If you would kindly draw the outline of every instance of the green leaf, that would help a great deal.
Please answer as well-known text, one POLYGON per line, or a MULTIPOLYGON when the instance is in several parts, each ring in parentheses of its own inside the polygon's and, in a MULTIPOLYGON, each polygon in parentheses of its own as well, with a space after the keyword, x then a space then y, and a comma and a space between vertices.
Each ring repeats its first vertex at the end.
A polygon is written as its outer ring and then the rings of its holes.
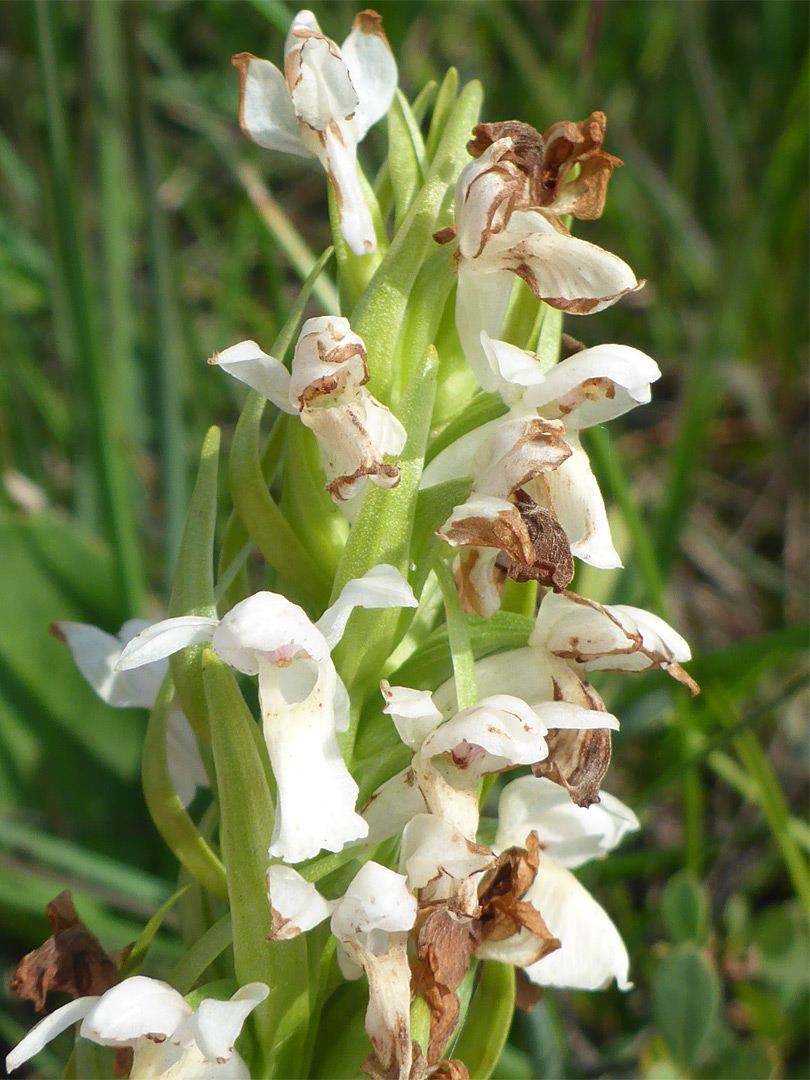
POLYGON ((183 886, 164 902, 150 919, 131 949, 121 969, 122 979, 137 974, 140 970, 150 946, 167 915, 171 909, 186 892, 189 886, 183 886))
POLYGON ((515 1002, 515 969, 508 965, 485 960, 480 981, 474 993, 471 1005, 453 1051, 453 1056, 461 1060, 467 1066, 471 1080, 487 1080, 492 1074, 504 1048, 513 1017, 515 1002))
POLYGON ((394 197, 394 231, 398 229, 416 193, 424 181, 423 169, 425 150, 420 131, 404 95, 397 89, 388 117, 388 169, 394 197))
POLYGON ((438 92, 431 119, 426 146, 426 161, 432 162, 447 124, 458 95, 459 76, 456 68, 451 67, 446 73, 438 92))
POLYGON ((253 1074, 264 1076, 297 1076, 306 1032, 309 992, 305 938, 267 944, 271 928, 271 912, 267 899, 265 879, 274 820, 273 802, 261 753, 262 745, 256 739, 257 726, 241 694, 232 669, 220 661, 210 649, 206 649, 202 662, 203 678, 210 719, 221 821, 221 842, 232 921, 235 973, 239 985, 253 981, 265 982, 271 990, 267 999, 253 1012, 253 1027, 257 1037, 253 1074))
POLYGON ((227 913, 209 928, 184 955, 182 959, 171 974, 169 981, 184 996, 188 994, 209 967, 232 943, 233 939, 231 915, 227 913))
POLYGON ((706 899, 700 884, 686 871, 681 871, 669 880, 663 894, 660 907, 662 919, 670 941, 676 945, 688 942, 700 944, 705 940, 707 928, 707 910, 706 899))
POLYGON ((146 803, 156 827, 166 843, 178 859, 200 885, 222 898, 227 896, 224 867, 183 807, 172 782, 168 767, 167 752, 167 729, 174 696, 171 681, 167 675, 150 716, 143 749, 143 787, 146 803))
MULTIPOLYGON (((203 443, 197 476, 184 527, 168 610, 169 618, 191 614, 213 618, 217 617, 214 589, 214 542, 217 508, 217 494, 220 434, 218 427, 211 427, 203 443)), ((179 702, 197 737, 207 744, 210 740, 201 675, 201 645, 179 651, 170 658, 170 669, 179 702)))
POLYGON ((676 1063, 686 1076, 691 1075, 707 1047, 709 1035, 720 1017, 720 982, 716 971, 694 945, 688 944, 678 947, 659 961, 654 968, 651 983, 652 1013, 655 1026, 663 1037, 676 1063))
POLYGON ((458 712, 469 708, 477 702, 478 696, 473 656, 468 624, 465 619, 458 592, 450 570, 447 564, 441 562, 435 567, 443 597, 451 658, 453 669, 457 707, 458 712))

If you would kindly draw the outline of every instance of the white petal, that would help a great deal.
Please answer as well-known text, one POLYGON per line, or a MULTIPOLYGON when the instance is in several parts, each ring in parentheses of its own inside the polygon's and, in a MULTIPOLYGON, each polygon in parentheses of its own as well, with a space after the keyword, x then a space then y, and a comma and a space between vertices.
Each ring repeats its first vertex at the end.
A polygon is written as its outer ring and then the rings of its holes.
MULTIPOLYGON (((519 685, 522 699, 536 710, 542 705, 553 700, 554 694, 553 684, 547 667, 538 657, 536 650, 527 647, 505 651, 476 661, 475 672, 479 694, 483 697, 510 693, 519 685)), ((433 693, 435 703, 445 717, 451 717, 455 711, 455 681, 451 678, 433 693)))
POLYGON ((380 931, 387 933, 409 930, 415 922, 418 902, 409 887, 405 876, 397 873, 373 861, 368 861, 361 868, 336 906, 331 919, 331 931, 338 939, 345 942, 380 931))
POLYGON ((485 441, 503 424, 503 418, 497 418, 472 430, 443 449, 424 469, 420 483, 420 489, 426 489, 448 481, 470 476, 473 459, 485 441))
POLYGON ((624 345, 602 345, 582 351, 554 366, 523 398, 523 406, 541 409, 544 416, 562 416, 569 432, 606 422, 651 399, 650 384, 660 378, 660 371, 655 361, 639 350, 624 345), (555 406, 551 412, 546 407, 550 402, 555 406))
POLYGON ((453 763, 467 774, 465 785, 476 784, 482 776, 516 765, 529 764, 543 759, 548 755, 545 740, 547 729, 541 718, 521 699, 508 695, 488 697, 444 723, 425 739, 420 752, 421 757, 449 754, 453 763))
POLYGON ((492 853, 477 845, 445 819, 434 814, 423 814, 413 818, 404 830, 400 859, 400 869, 404 870, 411 888, 415 890, 423 888, 443 874, 457 881, 462 880, 491 868, 497 862, 492 853))
POLYGON ((268 995, 269 989, 263 982, 247 984, 236 991, 230 1000, 203 999, 187 1023, 194 1034, 196 1043, 207 1059, 218 1062, 229 1059, 233 1053, 234 1044, 240 1033, 246 1018, 268 995))
POLYGON ((78 998, 62 1006, 39 1021, 6 1057, 6 1071, 11 1073, 40 1051, 58 1035, 72 1024, 83 1018, 94 1006, 99 999, 95 996, 78 998))
POLYGON ((315 625, 324 636, 331 649, 340 641, 351 613, 355 607, 371 608, 405 607, 417 607, 418 603, 408 583, 397 569, 389 564, 379 564, 371 569, 362 578, 350 580, 343 588, 338 598, 327 610, 315 625))
POLYGON ((320 663, 329 658, 329 647, 321 634, 302 609, 279 594, 262 590, 235 605, 222 619, 213 637, 213 647, 219 656, 238 670, 251 676, 258 673, 260 660, 287 666, 295 657, 309 657, 320 663))
POLYGON ((167 764, 172 783, 183 806, 187 808, 195 796, 197 788, 206 788, 209 784, 209 778, 202 760, 198 741, 185 715, 179 707, 175 705, 171 709, 167 729, 166 744, 167 764))
POLYGON ((323 132, 334 122, 351 118, 358 107, 358 98, 351 81, 347 67, 333 42, 324 36, 310 36, 295 38, 295 26, 293 26, 285 59, 285 66, 294 112, 300 123, 317 132, 323 132))
POLYGON ((386 114, 390 106, 396 89, 398 78, 397 66, 378 17, 371 12, 363 12, 356 16, 351 32, 341 47, 341 53, 359 100, 359 105, 355 117, 358 141, 362 140, 370 127, 386 114))
POLYGON ((411 750, 418 750, 426 736, 435 729, 442 719, 442 715, 433 703, 430 691, 420 691, 404 687, 393 687, 384 679, 380 685, 386 704, 383 709, 383 713, 390 715, 401 739, 411 750))
POLYGON ((280 864, 273 864, 268 869, 266 875, 268 899, 274 914, 284 924, 282 929, 274 931, 273 940, 283 940, 294 937, 318 925, 331 914, 335 902, 326 901, 311 882, 307 882, 300 874, 291 867, 280 864))
POLYGON ((348 842, 367 836, 369 826, 354 810, 358 789, 341 756, 336 737, 333 708, 336 675, 331 660, 318 663, 316 684, 303 701, 289 703, 283 695, 283 670, 259 658, 259 692, 264 735, 277 788, 277 804, 273 835, 268 854, 293 864, 312 857, 322 849, 339 852, 348 842))
POLYGON ((136 635, 123 649, 116 667, 116 671, 124 671, 163 659, 189 646, 210 642, 219 624, 217 620, 201 616, 188 615, 169 619, 153 624, 136 635))
POLYGON ((412 1075, 412 1046, 410 1029, 411 975, 407 954, 407 936, 403 933, 389 934, 386 952, 376 955, 357 942, 348 942, 344 947, 355 962, 362 964, 369 982, 369 1002, 365 1019, 365 1027, 376 1057, 382 1067, 382 1075, 406 1078, 412 1075))
POLYGON ((552 934, 561 941, 561 948, 526 968, 530 980, 538 985, 577 989, 601 989, 615 978, 620 989, 629 989, 632 984, 628 981, 629 959, 626 949, 615 926, 606 913, 569 871, 559 867, 541 852, 537 877, 524 898, 538 910, 552 934))
POLYGON ((571 869, 602 856, 619 844, 626 833, 639 828, 639 823, 633 811, 603 789, 600 793, 600 801, 586 808, 576 805, 564 788, 548 779, 524 775, 506 785, 500 795, 495 850, 500 851, 513 846, 523 847, 529 832, 535 831, 546 855, 558 865, 571 869))
POLYGON ((143 620, 132 620, 122 627, 117 638, 93 626, 65 621, 54 624, 55 630, 67 645, 80 672, 99 697, 112 706, 149 708, 153 705, 167 668, 167 662, 161 661, 131 672, 115 671, 124 643, 151 624, 143 620))
POLYGON ((586 563, 601 568, 614 568, 623 566, 613 544, 608 520, 602 495, 586 454, 576 434, 572 433, 565 437, 572 455, 555 470, 544 474, 542 480, 547 489, 550 503, 569 541, 572 553, 586 563))
POLYGON ((503 341, 492 339, 482 330, 481 337, 481 345, 497 383, 498 392, 507 405, 513 406, 526 401, 525 388, 544 384, 546 377, 535 354, 503 341))
POLYGON ((482 332, 495 339, 500 335, 506 315, 515 278, 506 267, 490 271, 476 259, 461 259, 458 266, 458 285, 456 299, 455 317, 456 327, 464 355, 481 387, 486 391, 495 392, 498 388, 498 381, 490 365, 481 341, 482 332))
POLYGON ((376 250, 376 237, 371 213, 367 204, 359 176, 356 155, 357 138, 353 121, 344 122, 336 121, 325 130, 314 135, 306 134, 305 139, 321 161, 334 188, 342 235, 354 254, 359 256, 371 253, 376 250))
POLYGON ((182 1022, 191 1015, 192 1009, 175 989, 162 981, 141 976, 133 976, 114 986, 103 995, 84 1019, 79 1032, 81 1036, 106 1046, 126 1046, 145 1036, 156 1042, 170 1038, 182 1022))
POLYGON ((640 609, 623 605, 601 605, 573 595, 547 594, 541 605, 536 626, 531 638, 532 643, 557 655, 583 663, 587 670, 644 670, 654 665, 685 661, 690 658, 689 646, 683 638, 661 618, 640 609))
POLYGON ((412 769, 407 767, 384 783, 372 796, 362 811, 362 815, 369 825, 368 843, 376 844, 391 836, 400 834, 411 819, 418 814, 426 813, 428 808, 412 769))
POLYGON ((465 260, 471 260, 480 255, 490 235, 504 227, 515 196, 523 185, 522 177, 514 164, 503 160, 513 146, 511 138, 504 138, 493 143, 477 158, 467 164, 460 174, 455 191, 455 224, 460 256, 465 260))
POLYGON ((246 54, 241 54, 232 60, 240 71, 241 87, 239 116, 242 129, 250 139, 265 148, 305 157, 313 156, 304 145, 286 81, 281 71, 268 61, 246 54))
POLYGON ((565 427, 561 420, 546 421, 535 416, 520 415, 504 418, 478 450, 473 461, 473 487, 476 493, 505 498, 534 479, 560 469, 573 452, 570 440, 564 437, 565 427))
POLYGON ((321 406, 326 402, 352 401, 369 377, 365 345, 360 337, 352 332, 348 319, 335 316, 322 316, 309 319, 304 323, 294 350, 290 388, 290 399, 303 409, 315 404, 321 406))
POLYGON ((208 362, 221 368, 234 377, 259 393, 285 412, 291 414, 298 411, 290 399, 290 373, 279 360, 263 352, 253 340, 246 340, 213 355, 208 362))

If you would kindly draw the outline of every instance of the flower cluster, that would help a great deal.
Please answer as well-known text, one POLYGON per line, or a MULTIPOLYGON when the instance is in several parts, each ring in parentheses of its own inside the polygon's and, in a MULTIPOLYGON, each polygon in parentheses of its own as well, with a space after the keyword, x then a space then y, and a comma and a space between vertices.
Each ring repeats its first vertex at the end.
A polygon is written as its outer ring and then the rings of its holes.
MULTIPOLYGON (((157 623, 127 623, 117 638, 71 622, 56 626, 94 690, 113 706, 150 707, 167 679, 177 684, 167 768, 182 807, 211 782, 211 797, 223 811, 220 848, 233 920, 235 973, 249 969, 239 957, 273 955, 268 973, 328 963, 330 941, 343 977, 368 979, 366 1073, 399 1080, 469 1075, 464 1061, 441 1062, 464 1015, 459 991, 475 963, 494 961, 517 968, 536 987, 628 989, 630 961, 616 926, 571 872, 608 852, 640 824, 631 810, 601 789, 618 723, 588 680, 589 672, 662 670, 697 692, 681 664, 691 656, 685 640, 658 616, 634 607, 601 604, 570 591, 578 560, 600 569, 621 567, 604 502, 579 434, 649 401, 659 370, 652 358, 627 345, 570 346, 565 359, 537 350, 538 333, 510 342, 518 308, 554 334, 554 310, 582 316, 603 309, 643 285, 621 258, 569 233, 569 215, 586 221, 601 215, 611 174, 620 161, 602 149, 606 117, 553 124, 543 135, 519 121, 476 125, 461 157, 471 124, 460 103, 433 140, 441 167, 432 168, 413 115, 410 139, 422 190, 392 181, 400 230, 390 246, 356 156, 357 143, 392 104, 398 73, 377 14, 363 11, 341 49, 305 10, 291 23, 282 71, 246 53, 233 58, 241 76, 240 124, 263 148, 319 158, 332 184, 341 236, 356 257, 386 248, 354 318, 330 314, 304 321, 289 367, 248 339, 224 349, 209 360, 288 415, 302 439, 314 439, 323 472, 316 485, 276 497, 261 478, 257 501, 283 523, 272 544, 252 532, 253 515, 243 514, 245 531, 279 574, 255 592, 246 587, 218 618, 214 598, 157 623), (435 420, 436 371, 446 359, 429 347, 423 369, 373 396, 374 358, 396 341, 395 357, 411 357, 403 308, 418 273, 429 261, 448 270, 446 295, 455 287, 455 337, 447 352, 463 357, 469 395, 452 426, 435 420), (238 730, 230 706, 219 715, 206 682, 203 712, 183 682, 205 667, 168 668, 175 655, 205 657, 256 682, 253 701, 262 728, 240 745, 272 810, 272 830, 254 844, 246 817, 261 800, 233 807, 240 772, 223 750, 238 730), (288 542, 310 555, 298 506, 335 516, 350 536, 329 591, 294 577, 278 549, 288 542), (506 576, 520 586, 534 613, 519 646, 498 636, 506 576), (428 639, 446 662, 410 679, 428 639), (474 395, 496 417, 476 426, 464 413, 474 395), (241 916, 259 903, 269 924, 269 944, 255 935, 260 920, 241 916), (415 997, 426 1007, 430 1022, 421 1033, 410 1028, 415 997), (247 859, 257 844, 270 860, 263 882, 247 859), (489 645, 477 659, 465 636, 472 624, 489 645), (491 790, 497 820, 482 830, 481 809, 491 790), (453 192, 454 225, 436 229, 453 192), (314 951, 283 953, 311 932, 314 951), (453 272, 436 246, 455 243, 453 272), (284 583, 308 598, 301 606, 284 595, 284 583), (234 820, 251 843, 232 843, 234 820), (442 639, 440 580, 449 630, 442 639), (362 736, 371 748, 359 762, 355 751, 362 736)), ((250 981, 227 1001, 203 1000, 195 1010, 167 984, 134 975, 95 997, 80 997, 41 1022, 8 1058, 15 1069, 60 1030, 81 1018, 81 1036, 134 1051, 133 1077, 247 1076, 233 1044, 250 1010, 267 1010, 267 985, 250 981)), ((322 988, 294 999, 268 1029, 292 1046, 303 999, 322 1004, 322 988)), ((194 832, 196 846, 220 864, 203 834, 194 832)), ((181 855, 192 874, 196 855, 181 855)))

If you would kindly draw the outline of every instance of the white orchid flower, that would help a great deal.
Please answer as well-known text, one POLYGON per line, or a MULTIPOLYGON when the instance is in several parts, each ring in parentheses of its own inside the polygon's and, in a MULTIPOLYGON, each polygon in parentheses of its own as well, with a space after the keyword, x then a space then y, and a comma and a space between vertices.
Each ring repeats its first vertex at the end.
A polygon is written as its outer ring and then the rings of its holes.
POLYGON ((543 760, 549 752, 545 739, 549 729, 618 728, 618 720, 606 712, 598 713, 564 701, 547 701, 536 710, 519 698, 504 693, 487 697, 442 723, 437 722, 439 714, 429 693, 384 685, 385 709, 410 747, 415 750, 411 766, 384 783, 374 794, 362 812, 370 827, 369 840, 374 843, 400 832, 416 814, 432 813, 444 819, 470 841, 475 839, 478 825, 478 784, 483 776, 543 760))
POLYGON ((343 974, 348 978, 357 978, 364 972, 369 982, 369 1003, 365 1020, 365 1025, 381 1075, 408 1080, 411 1074, 412 1050, 410 1030, 411 976, 407 953, 407 936, 416 919, 417 903, 405 877, 373 861, 365 863, 335 906, 331 920, 331 931, 339 941, 338 957, 343 974))
POLYGON ((75 1022, 81 1021, 79 1035, 102 1046, 131 1047, 134 1053, 130 1080, 159 1080, 162 1076, 174 1080, 250 1080, 248 1069, 234 1046, 246 1018, 269 994, 265 983, 250 983, 241 988, 227 1001, 204 999, 195 1010, 167 983, 142 976, 135 976, 124 980, 100 996, 79 998, 63 1006, 40 1021, 6 1058, 8 1072, 14 1071, 75 1022))
POLYGON ((525 204, 526 179, 509 161, 514 142, 508 136, 493 143, 463 170, 456 185, 455 218, 459 247, 456 325, 464 354, 483 389, 496 390, 496 383, 481 345, 480 332, 497 339, 504 322, 515 276, 521 277, 539 300, 575 315, 599 311, 641 286, 629 266, 616 256, 595 245, 571 236, 552 210, 514 208, 525 204))
POLYGON ((338 852, 347 842, 366 836, 367 824, 354 810, 358 789, 340 754, 335 733, 347 727, 346 694, 330 656, 354 607, 374 608, 417 605, 409 586, 395 568, 384 564, 373 568, 363 578, 347 583, 337 601, 313 624, 302 609, 276 593, 260 592, 237 604, 221 621, 192 615, 167 620, 142 632, 126 647, 118 666, 123 670, 156 660, 191 645, 209 642, 219 657, 244 674, 257 675, 264 736, 279 793, 270 856, 294 863, 314 856, 323 848, 338 852))
POLYGON ((365 346, 361 338, 352 332, 347 318, 325 316, 307 320, 299 334, 290 373, 278 359, 264 353, 254 341, 241 342, 211 357, 209 363, 219 366, 288 413, 299 413, 303 423, 315 433, 327 479, 326 489, 339 505, 361 492, 369 478, 380 486, 391 488, 399 483, 399 468, 383 461, 385 455, 399 455, 407 438, 404 428, 394 415, 364 388, 369 376, 365 346))
POLYGON ((354 254, 361 255, 375 251, 376 241, 372 219, 362 191, 356 157, 357 146, 372 125, 387 113, 397 86, 397 67, 381 25, 381 18, 374 11, 364 11, 355 17, 352 30, 341 48, 322 34, 313 13, 305 10, 297 14, 288 33, 284 53, 284 74, 270 62, 245 53, 232 57, 241 79, 239 117, 243 132, 261 147, 306 157, 318 157, 334 188, 343 236, 354 254))
MULTIPOLYGON (((133 637, 153 624, 147 620, 134 619, 123 623, 116 637, 92 625, 63 621, 53 624, 52 632, 66 643, 80 672, 97 695, 109 705, 119 708, 152 708, 168 668, 167 660, 163 659, 133 670, 116 670, 123 649, 133 637)), ((185 715, 177 705, 172 705, 167 728, 167 764, 172 783, 183 806, 188 808, 198 788, 207 787, 209 782, 196 737, 185 715)))
MULTIPOLYGON (((614 979, 621 990, 633 986, 628 980, 629 958, 618 931, 606 913, 568 869, 604 855, 621 841, 626 832, 638 828, 638 821, 630 809, 604 791, 600 803, 586 808, 575 806, 562 788, 543 778, 521 777, 506 786, 500 796, 498 829, 494 849, 499 852, 511 847, 524 847, 530 832, 536 833, 541 845, 537 875, 524 897, 541 915, 551 933, 560 940, 560 948, 524 968, 529 978, 538 985, 575 989, 601 989, 614 979)), ((479 956, 509 962, 507 951, 529 944, 528 932, 523 929, 514 941, 485 943, 479 956)))
POLYGON ((508 416, 475 430, 435 457, 422 478, 423 488, 471 473, 473 490, 467 501, 457 507, 438 532, 450 543, 462 548, 461 571, 466 600, 485 618, 500 606, 494 575, 498 550, 505 551, 513 561, 510 574, 518 580, 533 578, 556 589, 566 588, 574 571, 569 555, 602 569, 622 566, 613 543, 604 502, 579 437, 580 430, 608 421, 650 400, 650 384, 661 376, 657 364, 645 354, 628 346, 604 345, 581 351, 544 372, 534 354, 481 334, 481 343, 498 391, 510 409, 508 416))

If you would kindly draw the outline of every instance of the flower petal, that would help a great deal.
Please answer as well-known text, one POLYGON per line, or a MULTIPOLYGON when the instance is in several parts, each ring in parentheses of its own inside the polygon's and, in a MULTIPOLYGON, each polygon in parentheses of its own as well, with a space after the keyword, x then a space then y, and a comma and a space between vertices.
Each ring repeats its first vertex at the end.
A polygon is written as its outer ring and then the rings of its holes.
POLYGON ((413 818, 404 830, 400 858, 400 869, 405 872, 411 889, 417 890, 423 888, 443 874, 459 882, 493 867, 497 862, 491 851, 476 844, 444 818, 434 814, 422 814, 413 818))
MULTIPOLYGON (((404 875, 395 872, 373 861, 368 861, 361 868, 336 906, 331 918, 331 930, 335 937, 344 942, 365 938, 376 930, 387 933, 410 930, 416 918, 417 902, 404 875)), ((382 943, 379 938, 367 945, 374 953, 382 943)), ((384 944, 380 951, 385 951, 384 944)))
POLYGON ((217 620, 201 616, 188 615, 169 619, 150 625, 139 633, 125 646, 115 667, 115 671, 125 671, 163 659, 184 648, 211 641, 219 624, 217 620))
POLYGON ((132 1046, 136 1040, 147 1037, 156 1042, 161 1042, 172 1037, 184 1020, 191 1015, 192 1009, 178 992, 165 982, 142 976, 134 976, 124 980, 106 992, 98 1001, 82 1022, 79 1035, 105 1046, 132 1046))
POLYGON ((86 1016, 93 1008, 99 999, 98 997, 80 997, 62 1006, 39 1021, 6 1057, 6 1069, 10 1074, 39 1052, 51 1041, 71 1025, 86 1016))
POLYGON ((429 810, 412 769, 408 767, 388 780, 375 791, 362 811, 362 815, 369 825, 367 843, 376 844, 389 837, 400 834, 411 819, 418 814, 424 814, 429 810))
POLYGON ((266 875, 267 893, 273 916, 273 925, 270 939, 275 941, 292 938, 318 925, 331 914, 335 902, 326 900, 311 882, 307 881, 291 867, 280 864, 273 864, 268 869, 266 875))
POLYGON ((284 412, 294 414, 297 410, 290 400, 290 374, 280 361, 262 351, 255 341, 246 340, 210 356, 208 363, 218 366, 234 377, 259 393, 274 404, 284 412))
POLYGON ((255 982, 240 987, 228 1001, 213 999, 203 999, 188 1020, 188 1025, 193 1033, 197 1045, 207 1059, 219 1063, 227 1061, 234 1053, 234 1044, 240 1033, 246 1018, 269 995, 269 989, 265 983, 255 982))
POLYGON ((355 116, 357 140, 361 141, 371 126, 387 113, 393 99, 398 79, 397 66, 381 24, 381 17, 372 11, 363 11, 356 16, 350 34, 341 46, 341 53, 359 100, 359 104, 355 116))
POLYGON ((604 988, 614 977, 620 989, 629 990, 632 985, 628 980, 629 957, 617 929, 606 913, 569 871, 558 866, 541 852, 537 876, 525 897, 541 914, 552 934, 560 940, 562 947, 525 969, 529 979, 538 985, 562 988, 594 990, 604 988))
POLYGON ((125 707, 152 708, 168 665, 160 661, 131 672, 117 671, 116 666, 124 645, 139 632, 152 624, 144 620, 131 620, 123 625, 117 638, 94 626, 66 621, 55 623, 51 630, 66 643, 81 674, 101 699, 114 707, 125 707))
POLYGON ((500 851, 513 846, 525 846, 527 833, 536 832, 546 855, 561 867, 574 868, 595 858, 602 857, 620 843, 626 833, 639 828, 639 822, 632 810, 604 790, 600 794, 600 802, 585 808, 575 805, 565 789, 545 778, 524 776, 508 783, 501 792, 498 811, 498 828, 494 850, 500 851))
POLYGON ((390 716, 402 741, 412 750, 417 750, 422 744, 424 740, 442 721, 442 714, 433 703, 430 691, 419 691, 405 687, 391 686, 386 680, 382 680, 380 688, 386 703, 382 712, 390 716))
POLYGON ((332 649, 340 641, 351 613, 356 606, 370 609, 394 607, 417 607, 418 603, 409 585, 400 572, 390 564, 379 564, 367 572, 363 577, 349 581, 343 588, 338 598, 315 624, 332 649))
POLYGON ((218 655, 238 670, 249 675, 257 675, 259 668, 259 659, 286 666, 297 657, 309 657, 319 663, 328 659, 330 649, 323 636, 300 607, 278 594, 262 590, 238 603, 222 619, 213 636, 212 644, 218 655))
POLYGON ((242 130, 252 141, 265 148, 305 157, 313 156, 312 152, 304 146, 286 80, 278 68, 267 60, 260 59, 248 53, 242 53, 232 57, 232 62, 239 72, 240 80, 239 122, 242 130))

